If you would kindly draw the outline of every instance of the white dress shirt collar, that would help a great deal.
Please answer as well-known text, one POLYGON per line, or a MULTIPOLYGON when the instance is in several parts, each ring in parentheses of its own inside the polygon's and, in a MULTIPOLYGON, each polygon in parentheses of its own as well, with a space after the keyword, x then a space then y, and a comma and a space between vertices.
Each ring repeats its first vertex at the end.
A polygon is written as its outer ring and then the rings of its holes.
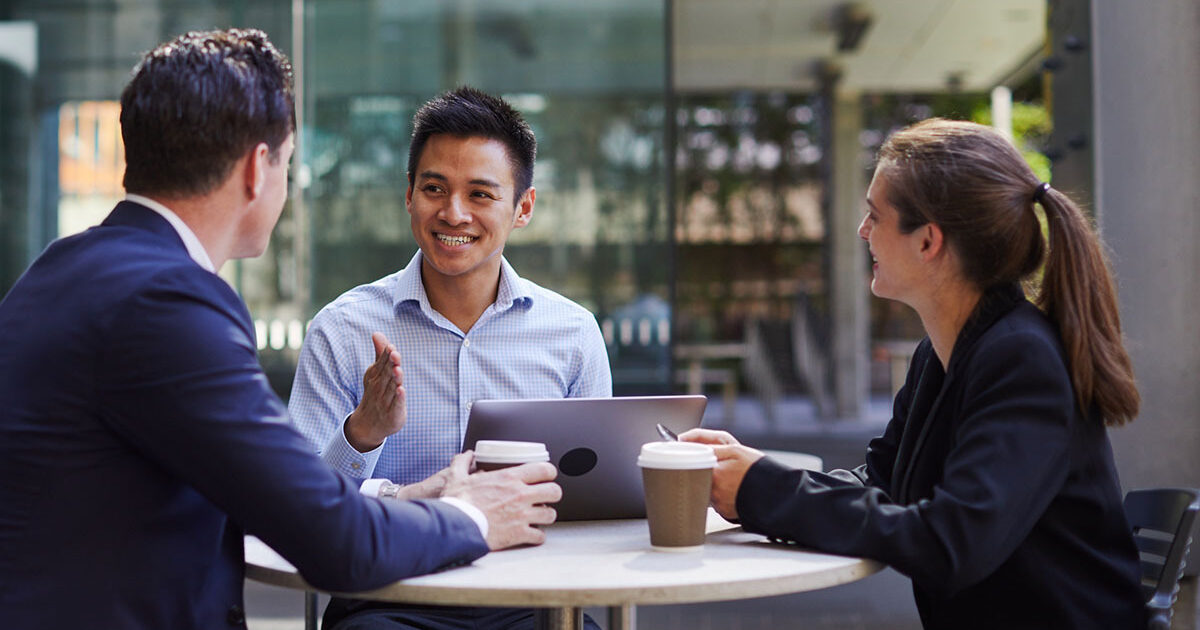
POLYGON ((127 193, 125 199, 129 201, 146 207, 154 211, 166 219, 179 235, 192 259, 203 268, 211 272, 216 273, 215 267, 207 252, 195 234, 179 216, 162 204, 152 199, 137 194, 127 193))

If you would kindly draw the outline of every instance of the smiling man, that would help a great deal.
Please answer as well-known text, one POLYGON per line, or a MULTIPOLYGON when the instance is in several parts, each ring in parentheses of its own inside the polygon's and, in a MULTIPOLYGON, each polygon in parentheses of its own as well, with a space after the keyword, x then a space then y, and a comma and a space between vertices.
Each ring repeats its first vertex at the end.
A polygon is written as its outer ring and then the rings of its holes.
MULTIPOLYGON (((312 322, 302 350, 289 407, 294 422, 329 464, 356 479, 383 478, 406 485, 404 497, 437 497, 444 482, 440 472, 459 451, 471 403, 481 399, 595 397, 611 396, 611 376, 603 339, 593 314, 569 300, 519 277, 502 255, 511 232, 530 223, 537 194, 532 184, 536 139, 522 115, 501 99, 464 87, 438 96, 416 112, 409 156, 406 203, 418 251, 405 269, 345 293, 320 311, 312 322), (399 396, 393 392, 386 357, 400 356, 404 387, 399 396)), ((487 628, 532 628, 530 610, 402 607, 335 599, 326 613, 325 627, 349 628, 452 627, 465 618, 487 628)))

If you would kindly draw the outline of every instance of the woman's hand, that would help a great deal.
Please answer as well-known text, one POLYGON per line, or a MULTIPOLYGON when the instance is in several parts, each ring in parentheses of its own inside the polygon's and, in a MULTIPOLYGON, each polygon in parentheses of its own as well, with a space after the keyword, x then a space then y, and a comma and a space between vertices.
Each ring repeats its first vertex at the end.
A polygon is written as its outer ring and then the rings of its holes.
POLYGON ((718 460, 713 472, 713 481, 711 499, 712 506, 723 518, 735 522, 738 518, 736 506, 737 493, 748 470, 753 464, 764 456, 763 452, 741 445, 729 432, 704 429, 692 429, 679 436, 680 441, 700 443, 711 445, 718 460))

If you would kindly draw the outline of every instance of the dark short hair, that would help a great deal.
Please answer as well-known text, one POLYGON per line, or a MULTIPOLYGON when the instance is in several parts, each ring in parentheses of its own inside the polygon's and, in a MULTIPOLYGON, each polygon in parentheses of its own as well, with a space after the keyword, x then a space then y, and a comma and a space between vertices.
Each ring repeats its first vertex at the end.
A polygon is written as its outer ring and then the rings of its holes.
POLYGON ((269 145, 271 160, 278 160, 280 147, 295 127, 291 64, 262 31, 251 28, 187 33, 148 52, 133 71, 133 77, 122 93, 120 120, 126 160, 124 186, 128 192, 179 198, 207 194, 224 182, 237 161, 260 142, 269 145))
POLYGON ((438 134, 447 134, 462 137, 483 137, 499 141, 506 147, 515 185, 514 205, 532 185, 534 163, 536 155, 536 140, 532 130, 521 114, 504 100, 467 86, 443 93, 423 105, 414 116, 408 163, 408 177, 410 186, 414 183, 418 161, 429 137, 438 134))

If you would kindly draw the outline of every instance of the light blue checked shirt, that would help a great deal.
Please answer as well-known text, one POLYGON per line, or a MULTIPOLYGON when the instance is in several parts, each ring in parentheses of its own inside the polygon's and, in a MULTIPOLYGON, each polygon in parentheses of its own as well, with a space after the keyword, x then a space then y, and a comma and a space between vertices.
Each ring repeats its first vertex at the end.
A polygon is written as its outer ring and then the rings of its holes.
POLYGON ((519 277, 505 259, 502 266, 497 299, 466 334, 431 307, 421 280, 421 254, 419 250, 406 268, 372 283, 350 290, 322 309, 311 323, 301 351, 288 409, 293 422, 328 463, 356 480, 379 476, 401 484, 415 483, 444 468, 460 449, 471 404, 482 399, 605 397, 612 395, 611 374, 604 341, 594 316, 576 303, 519 277), (360 453, 346 441, 342 424, 362 398, 364 370, 375 360, 371 333, 382 331, 401 354, 408 417, 403 428, 372 452, 360 453))

